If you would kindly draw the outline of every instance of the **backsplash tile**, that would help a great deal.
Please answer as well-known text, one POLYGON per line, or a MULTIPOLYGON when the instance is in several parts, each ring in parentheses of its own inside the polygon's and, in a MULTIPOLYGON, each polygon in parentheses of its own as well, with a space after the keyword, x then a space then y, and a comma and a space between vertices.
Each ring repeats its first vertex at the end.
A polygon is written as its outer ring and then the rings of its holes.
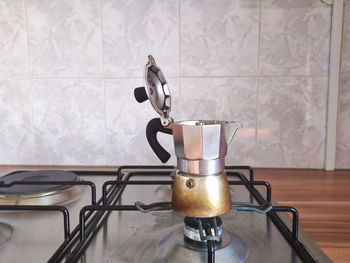
POLYGON ((87 165, 105 165, 104 139, 105 126, 104 117, 104 92, 102 80, 34 80, 31 82, 32 90, 32 100, 34 120, 35 149, 36 151, 37 164, 74 165, 72 164, 87 165))
POLYGON ((283 77, 279 78, 264 78, 260 80, 259 90, 258 111, 257 163, 255 164, 259 167, 294 167, 323 168, 324 158, 326 119, 327 87, 327 77, 283 77))
POLYGON ((23 77, 28 77, 28 68, 26 52, 26 37, 25 20, 23 0, 8 0, 4 1, 0 1, 0 77, 6 78, 23 77))
POLYGON ((0 164, 30 164, 34 163, 33 138, 31 120, 30 97, 30 89, 27 80, 0 80, 0 116, 1 120, 0 133, 1 134, 0 139, 0 164))
MULTIPOLYGON (((147 124, 150 120, 159 116, 152 107, 149 101, 139 104, 134 98, 133 89, 143 84, 143 80, 137 80, 105 80, 106 94, 106 109, 107 131, 107 165, 114 165, 137 164, 152 164, 161 165, 162 163, 153 152, 147 141, 145 132, 147 124)), ((159 133, 158 138, 161 144, 172 156, 167 164, 176 165, 176 159, 174 153, 174 148, 172 136, 170 135, 159 133)), ((178 81, 175 77, 171 79, 167 79, 171 90, 172 98, 173 98, 171 116, 176 119, 178 115, 177 111, 179 110, 177 99, 179 95, 178 88, 178 81)))
POLYGON ((167 1, 155 0, 139 1, 103 0, 104 61, 105 77, 143 77, 144 66, 147 55, 152 54, 167 76, 179 76, 179 41, 178 0, 167 1))
POLYGON ((28 25, 29 43, 32 74, 33 77, 102 77, 101 23, 100 14, 100 4, 99 0, 89 0, 91 1, 76 0, 48 1, 34 0, 28 0, 28 25))
POLYGON ((259 21, 259 0, 253 0, 218 1, 212 0, 200 1, 190 0, 181 1, 181 64, 183 76, 214 76, 251 75, 257 73, 258 37, 259 21))
POLYGON ((239 130, 233 139, 228 149, 226 160, 226 165, 254 165, 254 159, 255 132, 256 110, 256 78, 246 79, 243 78, 239 79, 215 79, 198 79, 190 78, 181 80, 181 91, 182 119, 186 120, 197 119, 208 119, 232 121, 238 121, 243 124, 243 128, 239 130))
POLYGON ((348 0, 346 2, 345 0, 344 11, 344 16, 343 33, 342 52, 342 74, 350 74, 350 1, 348 0))
POLYGON ((337 134, 337 141, 336 162, 336 168, 345 168, 350 169, 350 134, 349 136, 350 127, 350 76, 347 77, 343 77, 341 82, 341 86, 339 100, 340 98, 339 105, 338 121, 337 134))
POLYGON ((264 75, 297 75, 328 74, 329 49, 331 17, 331 7, 326 5, 320 1, 310 0, 262 0, 261 27, 261 47, 260 72, 264 75))
MULTIPOLYGON (((1 129, 0 146, 5 147, 8 154, 0 155, 0 163, 20 164, 92 165, 161 164, 149 146, 145 136, 147 121, 158 116, 147 101, 141 105, 133 99, 133 88, 144 85, 143 76, 147 55, 152 54, 168 79, 173 101, 171 116, 176 120, 192 118, 237 120, 243 122, 244 128, 239 130, 229 149, 226 164, 243 164, 268 167, 322 168, 324 163, 328 65, 331 18, 331 8, 318 0, 206 0, 202 1, 188 0, 125 0, 68 0, 52 1, 30 0, 0 1, 0 83, 6 99, 0 98, 1 111, 7 123, 1 129), (13 137, 20 138, 21 146, 13 137), (24 101, 20 107, 17 100, 24 101)), ((350 74, 349 31, 350 1, 346 1, 345 8, 342 66, 343 81, 338 130, 337 166, 345 169, 348 151, 346 132, 348 96, 346 89, 350 74)), ((159 134, 159 141, 174 155, 173 141, 170 135, 159 134)), ((173 155, 169 164, 177 164, 173 155)))

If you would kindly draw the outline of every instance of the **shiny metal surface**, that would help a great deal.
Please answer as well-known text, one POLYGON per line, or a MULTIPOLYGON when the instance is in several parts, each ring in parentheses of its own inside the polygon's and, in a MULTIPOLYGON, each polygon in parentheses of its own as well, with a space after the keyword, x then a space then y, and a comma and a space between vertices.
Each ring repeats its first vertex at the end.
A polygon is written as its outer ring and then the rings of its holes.
MULTIPOLYGON (((38 171, 22 171, 9 174, 1 177, 1 181, 5 184, 10 184, 13 182, 20 182, 24 183, 29 181, 36 182, 54 181, 57 179, 61 181, 77 181, 78 179, 77 175, 71 172, 62 170, 42 170, 38 171)), ((13 196, 21 196, 32 195, 57 191, 66 187, 61 185, 47 185, 33 184, 27 185, 19 184, 21 185, 16 184, 11 187, 0 187, 0 196, 4 196, 8 197, 13 196)))
POLYGON ((226 156, 228 143, 229 144, 238 128, 241 127, 241 124, 234 122, 207 120, 194 120, 192 121, 183 121, 175 122, 172 126, 175 147, 175 151, 177 158, 181 159, 196 160, 200 159, 205 160, 209 160, 223 158, 226 156))
MULTIPOLYGON (((199 229, 196 229, 191 227, 187 225, 185 225, 183 229, 183 235, 192 240, 200 242, 206 242, 205 240, 203 241, 201 239, 200 232, 199 234, 199 229)), ((220 226, 217 227, 218 236, 221 237, 222 233, 222 227, 220 226)), ((213 229, 211 229, 211 234, 214 235, 215 235, 215 230, 213 229)), ((202 235, 204 235, 206 234, 204 229, 202 229, 202 235)))
POLYGON ((12 235, 13 231, 13 229, 11 225, 4 223, 0 222, 0 248, 7 243, 10 239, 12 235))
POLYGON ((178 172, 175 177, 173 186, 172 199, 172 208, 176 211, 189 216, 198 217, 212 217, 221 215, 231 210, 232 203, 228 184, 226 176, 224 172, 214 175, 194 175, 178 172))
POLYGON ((156 111, 160 115, 161 121, 163 126, 166 126, 173 122, 169 115, 171 108, 171 97, 167 82, 161 70, 157 65, 153 56, 149 55, 148 58, 148 62, 145 67, 145 71, 144 76, 146 84, 146 89, 149 100, 151 104, 156 111))
MULTIPOLYGON (((113 212, 109 218, 104 230, 101 230, 91 244, 84 257, 85 262, 171 262, 171 259, 178 263, 175 258, 169 258, 157 261, 157 255, 161 254, 168 247, 168 250, 175 251, 165 245, 166 237, 177 231, 183 230, 183 224, 184 216, 176 212, 155 212, 141 215, 137 212, 125 211, 121 212, 113 212)), ((234 212, 232 211, 222 216, 223 222, 222 228, 237 237, 245 243, 249 249, 249 254, 246 262, 251 263, 281 263, 297 263, 302 262, 294 252, 278 230, 266 215, 249 212, 234 212)), ((149 203, 163 201, 169 201, 169 194, 172 189, 168 186, 143 186, 131 185, 126 187, 125 191, 122 198, 121 204, 132 204, 136 201, 141 200, 145 203, 149 203)), ((252 201, 249 193, 244 186, 236 186, 231 188, 232 199, 237 201, 248 202, 252 201)), ((163 177, 153 177, 148 180, 167 180, 163 177)), ((147 178, 141 176, 132 178, 135 180, 143 180, 147 178)), ((192 262, 203 262, 203 260, 196 261, 194 257, 192 262)))
POLYGON ((228 145, 237 131, 241 124, 237 122, 216 121, 210 120, 203 121, 203 120, 198 121, 185 121, 175 122, 172 126, 175 149, 175 153, 177 157, 177 166, 179 170, 186 173, 208 175, 213 174, 217 174, 223 171, 225 163, 224 159, 226 155, 228 145))
MULTIPOLYGON (((197 247, 187 243, 183 237, 183 231, 180 229, 178 229, 166 236, 160 241, 156 251, 157 255, 156 256, 155 262, 180 263, 207 262, 207 258, 206 245, 202 247, 197 247)), ((238 237, 224 230, 222 244, 216 247, 215 256, 216 262, 225 263, 241 263, 246 262, 249 254, 249 249, 245 243, 238 237)))
POLYGON ((80 198, 80 197, 87 187, 80 185, 76 185, 72 186, 67 186, 53 191, 45 192, 34 194, 12 195, 6 195, 0 194, 0 205, 59 205, 65 205, 69 203, 73 202, 80 198))
MULTIPOLYGON (((80 262, 120 263, 133 262, 174 262, 175 258, 169 258, 157 261, 157 257, 168 252, 173 256, 176 251, 169 247, 166 238, 178 231, 182 232, 184 216, 174 211, 166 212, 154 212, 146 214, 134 211, 115 212, 111 213, 105 225, 98 233, 87 249, 80 262)), ((28 263, 46 262, 63 241, 63 225, 61 213, 50 212, 42 213, 32 212, 30 213, 0 213, 0 221, 10 224, 14 229, 12 237, 0 250, 0 261, 4 263, 23 262, 23 258, 28 263)), ((249 253, 246 263, 297 263, 302 262, 267 215, 250 212, 237 212, 232 211, 222 216, 223 224, 223 230, 238 238, 248 246, 249 253)), ((140 200, 146 203, 165 201, 170 201, 171 195, 171 187, 167 185, 128 185, 125 189, 119 204, 131 205, 140 200)), ((66 206, 70 213, 71 230, 77 225, 79 218, 79 212, 82 206, 90 204, 91 198, 90 193, 87 189, 79 200, 66 206)), ((299 228, 299 239, 315 259, 319 262, 326 263, 331 262, 318 246, 299 228)), ((253 201, 252 197, 244 186, 231 186, 231 195, 233 201, 249 202, 253 201)), ((112 178, 107 176, 90 176, 83 179, 92 181, 97 185, 97 196, 101 196, 102 183, 112 178)), ((134 176, 130 180, 170 180, 170 177, 162 176, 134 176)), ((291 226, 289 214, 279 214, 287 224, 291 226)), ((191 262, 203 262, 203 260, 194 260, 191 262)))
MULTIPOLYGON (((34 211, 12 212, 4 211, 0 213, 0 222, 9 224, 14 230, 10 239, 4 246, 0 248, 0 262, 3 263, 24 262, 29 263, 46 262, 64 240, 63 223, 62 213, 56 212, 42 212, 34 211)), ((82 206, 91 204, 91 193, 89 187, 83 187, 84 190, 79 198, 73 202, 66 203, 64 206, 68 208, 70 215, 70 220, 71 230, 79 223, 79 212, 82 206)), ((100 196, 101 192, 100 190, 104 181, 112 179, 109 177, 94 177, 84 176, 84 180, 90 180, 97 183, 97 195, 100 196)), ((37 205, 38 201, 33 204, 37 205)))
POLYGON ((203 159, 195 160, 190 160, 177 158, 177 166, 179 170, 185 173, 194 174, 200 174, 204 175, 205 174, 210 175, 217 174, 222 172, 224 168, 225 162, 224 158, 209 160, 201 160, 203 159))

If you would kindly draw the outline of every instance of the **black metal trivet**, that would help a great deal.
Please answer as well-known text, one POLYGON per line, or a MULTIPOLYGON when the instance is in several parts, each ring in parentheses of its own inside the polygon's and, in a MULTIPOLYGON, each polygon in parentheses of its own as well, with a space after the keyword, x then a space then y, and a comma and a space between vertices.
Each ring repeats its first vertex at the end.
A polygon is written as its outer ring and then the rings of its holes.
MULTIPOLYGON (((112 211, 139 211, 136 205, 116 205, 127 185, 171 185, 173 181, 156 180, 152 181, 146 180, 132 181, 128 180, 133 176, 145 175, 148 176, 165 176, 169 177, 173 166, 122 166, 116 172, 96 171, 71 171, 79 176, 113 176, 114 180, 108 181, 103 184, 103 193, 100 199, 96 201, 96 194, 95 185, 91 182, 83 180, 83 184, 91 185, 92 199, 91 205, 85 206, 80 210, 80 222, 70 233, 68 210, 62 206, 51 206, 7 205, 0 206, 0 210, 36 210, 59 211, 63 213, 64 217, 64 241, 58 248, 47 262, 78 262, 85 251, 105 222, 112 211), (123 170, 130 171, 123 177, 123 170), (168 168, 171 171, 163 171, 168 168)), ((298 239, 298 213, 295 208, 286 206, 272 206, 267 215, 272 221, 303 262, 308 263, 316 263, 315 259, 310 255, 303 245, 298 239), (292 213, 293 219, 292 230, 290 230, 278 215, 277 212, 287 212, 292 213)), ((261 207, 258 208, 264 210, 271 203, 271 187, 267 182, 261 181, 254 181, 253 170, 250 166, 227 166, 225 169, 228 178, 238 177, 239 181, 229 181, 229 185, 244 185, 261 207), (260 193, 256 190, 255 185, 261 185, 266 187, 266 198, 262 197, 260 193), (231 170, 249 170, 249 179, 243 174, 231 170)), ((214 262, 215 247, 211 246, 212 250, 208 250, 208 262, 214 262)), ((62 182, 59 184, 70 185, 77 184, 77 182, 62 182)), ((0 184, 0 188, 10 188, 9 184, 0 184)), ((142 209, 153 209, 152 205, 144 205, 142 209)), ((28 181, 23 184, 35 184, 35 181, 28 181)), ((168 202, 160 204, 167 209, 168 202)), ((58 182, 51 181, 47 183, 53 184, 58 182)), ((12 182, 11 185, 16 185, 16 182, 12 182)))

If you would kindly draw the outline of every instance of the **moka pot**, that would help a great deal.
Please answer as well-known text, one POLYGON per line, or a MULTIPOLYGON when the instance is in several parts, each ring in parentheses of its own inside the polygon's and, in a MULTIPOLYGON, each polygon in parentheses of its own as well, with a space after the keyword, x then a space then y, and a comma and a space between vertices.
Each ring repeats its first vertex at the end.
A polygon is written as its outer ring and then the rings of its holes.
POLYGON ((174 121, 169 115, 171 108, 171 99, 170 92, 163 74, 160 69, 156 64, 153 57, 149 56, 149 60, 146 65, 145 72, 146 90, 144 87, 136 88, 134 94, 138 102, 142 102, 149 99, 154 109, 159 113, 160 117, 151 120, 148 124, 146 130, 147 139, 152 149, 163 163, 167 162, 171 155, 159 144, 156 136, 158 132, 161 132, 173 135, 174 144, 177 161, 177 171, 174 180, 172 195, 172 205, 173 209, 188 216, 199 217, 212 217, 221 215, 227 212, 231 209, 231 198, 225 170, 225 158, 228 146, 237 131, 242 125, 238 122, 231 121, 205 120, 174 121))

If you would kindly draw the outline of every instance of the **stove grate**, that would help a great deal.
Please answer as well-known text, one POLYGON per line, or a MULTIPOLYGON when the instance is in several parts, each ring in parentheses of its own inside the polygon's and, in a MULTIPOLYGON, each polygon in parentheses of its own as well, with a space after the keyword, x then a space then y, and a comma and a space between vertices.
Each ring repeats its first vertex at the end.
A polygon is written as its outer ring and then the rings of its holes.
MULTIPOLYGON (((78 262, 82 255, 105 222, 112 211, 139 211, 141 207, 146 211, 155 207, 155 204, 146 205, 142 204, 126 205, 116 205, 127 185, 145 185, 149 184, 156 185, 171 185, 174 181, 163 180, 145 181, 147 180, 129 181, 132 176, 142 175, 149 176, 169 176, 171 172, 175 169, 173 166, 122 166, 116 172, 94 171, 71 171, 80 176, 113 176, 115 180, 106 181, 103 185, 101 198, 96 202, 96 189, 95 184, 89 181, 59 181, 37 182, 34 181, 14 182, 7 184, 0 182, 0 187, 9 187, 18 184, 83 185, 89 185, 91 189, 91 205, 84 206, 80 211, 80 217, 79 224, 70 233, 69 218, 69 214, 67 208, 59 206, 1 205, 0 210, 21 210, 58 211, 63 213, 64 217, 64 241, 58 248, 51 257, 48 262, 60 262, 64 260, 67 262, 78 262)), ((254 181, 253 169, 248 166, 229 166, 225 167, 228 178, 237 177, 239 181, 229 181, 229 185, 244 185, 259 205, 254 208, 259 209, 265 209, 270 206, 270 210, 266 213, 298 255, 305 262, 316 262, 300 241, 298 239, 298 213, 295 208, 286 206, 271 206, 271 188, 269 183, 262 181, 254 181), (278 214, 279 212, 292 213, 292 230, 285 224, 278 214), (262 186, 266 188, 266 198, 262 196, 255 186, 262 186), (249 172, 249 179, 242 173, 231 171, 234 170, 244 170, 249 172)), ((209 242, 208 245, 208 262, 215 262, 215 246, 209 242)), ((171 209, 171 204, 168 202, 163 202, 161 207, 165 210, 171 209)), ((235 210, 240 205, 235 203, 235 210)))

